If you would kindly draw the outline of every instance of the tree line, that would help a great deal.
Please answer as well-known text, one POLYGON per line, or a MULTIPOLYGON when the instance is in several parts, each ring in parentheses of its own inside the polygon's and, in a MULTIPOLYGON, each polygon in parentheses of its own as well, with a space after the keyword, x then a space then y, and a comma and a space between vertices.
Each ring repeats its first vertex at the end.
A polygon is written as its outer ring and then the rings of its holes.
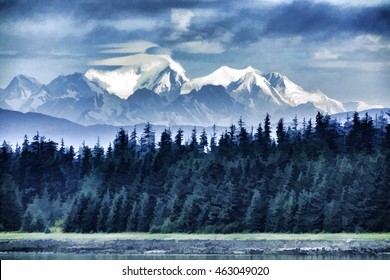
POLYGON ((299 123, 296 117, 288 127, 281 118, 273 131, 269 114, 256 128, 247 128, 242 119, 218 135, 215 125, 211 135, 193 128, 189 142, 184 142, 182 128, 173 134, 168 128, 164 130, 157 141, 151 124, 147 124, 139 137, 135 128, 130 134, 123 129, 119 130, 113 142, 105 149, 97 142, 93 148, 83 144, 77 153, 73 146, 67 147, 63 141, 59 144, 45 138, 37 133, 30 142, 27 136, 21 146, 12 147, 4 141, 0 155, 0 231, 50 232, 52 226, 60 226, 64 232, 123 232, 127 231, 168 233, 173 232, 208 233, 257 232, 377 232, 390 231, 390 126, 383 115, 373 119, 367 115, 361 118, 357 112, 343 124, 318 111, 314 121, 305 119, 299 123))

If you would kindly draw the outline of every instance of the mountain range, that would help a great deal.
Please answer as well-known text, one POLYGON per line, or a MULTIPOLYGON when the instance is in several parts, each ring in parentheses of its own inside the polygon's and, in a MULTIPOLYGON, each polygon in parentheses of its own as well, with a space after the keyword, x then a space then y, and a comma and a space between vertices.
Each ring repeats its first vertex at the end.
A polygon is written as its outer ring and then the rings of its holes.
POLYGON ((57 77, 48 84, 42 84, 34 78, 23 75, 16 76, 5 89, 0 89, 0 108, 22 112, 34 112, 65 119, 83 125, 95 125, 99 124, 125 126, 148 122, 163 125, 199 125, 208 126, 213 124, 225 126, 235 123, 241 117, 249 124, 255 125, 264 119, 265 114, 269 113, 274 119, 282 117, 289 121, 296 115, 301 119, 312 117, 319 111, 331 114, 343 113, 347 111, 364 110, 373 107, 361 102, 343 103, 327 96, 320 91, 308 92, 280 73, 274 72, 264 74, 259 70, 250 67, 238 70, 223 66, 207 76, 190 80, 181 65, 166 55, 138 54, 126 66, 113 70, 101 70, 91 69, 86 72, 57 77))

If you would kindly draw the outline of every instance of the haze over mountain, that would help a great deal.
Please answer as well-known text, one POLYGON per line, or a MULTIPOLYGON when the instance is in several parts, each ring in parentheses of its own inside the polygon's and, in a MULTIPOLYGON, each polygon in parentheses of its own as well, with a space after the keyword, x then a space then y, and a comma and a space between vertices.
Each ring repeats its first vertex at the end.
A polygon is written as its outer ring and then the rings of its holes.
MULTIPOLYGON (((73 121, 85 125, 105 124, 114 125, 131 125, 148 122, 164 125, 195 125, 208 126, 213 124, 227 126, 242 117, 248 125, 257 125, 267 112, 275 118, 285 118, 286 122, 297 115, 300 119, 313 117, 317 111, 332 114, 347 112, 342 102, 330 98, 320 91, 308 92, 280 73, 273 72, 264 74, 259 70, 249 67, 242 69, 234 69, 224 66, 206 76, 190 80, 186 77, 184 68, 167 55, 139 54, 132 58, 131 63, 115 70, 102 70, 90 69, 85 74, 79 73, 57 77, 47 85, 43 85, 34 78, 22 75, 16 76, 5 89, 0 91, 0 108, 24 112, 36 112, 73 121)), ((369 105, 361 102, 347 103, 349 112, 362 109, 370 109, 369 105)))
MULTIPOLYGON (((24 139, 25 134, 30 141, 37 134, 60 144, 63 139, 66 146, 80 147, 83 143, 89 147, 93 147, 99 139, 100 144, 104 147, 108 147, 109 143, 112 143, 117 133, 121 127, 130 133, 136 128, 138 138, 141 136, 146 123, 139 123, 135 126, 93 125, 86 126, 75 123, 62 118, 58 118, 39 113, 32 112, 24 113, 8 110, 0 109, 0 141, 5 141, 15 147, 17 142, 20 146, 24 139)), ((193 126, 188 126, 182 125, 178 126, 172 125, 169 128, 174 134, 180 128, 184 131, 183 136, 183 141, 188 142, 190 138, 193 126)), ((167 126, 153 124, 152 129, 156 136, 156 142, 163 131, 168 128, 167 126)), ((211 135, 213 130, 211 126, 205 128, 207 135, 211 135)), ((217 127, 217 132, 221 132, 226 128, 222 127, 217 127)), ((199 134, 204 127, 197 127, 199 134)))

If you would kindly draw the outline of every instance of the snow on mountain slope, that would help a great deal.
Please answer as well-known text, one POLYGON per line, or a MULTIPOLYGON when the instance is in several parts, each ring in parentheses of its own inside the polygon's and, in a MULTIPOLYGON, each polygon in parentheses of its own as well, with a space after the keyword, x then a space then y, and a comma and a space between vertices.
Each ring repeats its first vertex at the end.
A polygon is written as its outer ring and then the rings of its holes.
POLYGON ((26 101, 20 109, 21 112, 35 112, 39 106, 40 106, 44 104, 49 101, 51 97, 50 92, 47 87, 43 85, 38 92, 35 93, 30 96, 28 100, 26 100, 26 101))
POLYGON ((310 102, 317 108, 323 111, 328 113, 333 114, 341 112, 345 112, 345 108, 344 108, 342 103, 336 100, 332 99, 328 97, 320 91, 314 93, 310 93, 306 91, 301 87, 297 85, 284 76, 279 73, 275 72, 270 73, 263 76, 270 82, 270 83, 280 94, 288 103, 289 105, 294 107, 303 104, 310 102))
POLYGON ((353 101, 351 102, 347 102, 343 104, 346 110, 349 111, 361 111, 373 109, 377 109, 384 108, 384 106, 380 105, 370 105, 362 101, 353 101))
POLYGON ((272 111, 278 109, 279 111, 285 107, 294 107, 311 102, 317 109, 331 114, 345 111, 342 103, 336 100, 330 98, 321 92, 309 93, 302 88, 291 81, 286 77, 278 73, 274 72, 268 74, 262 75, 261 71, 250 67, 239 70, 223 66, 207 76, 194 79, 184 84, 180 93, 185 94, 194 89, 199 90, 202 86, 209 85, 220 85, 226 88, 227 92, 237 101, 249 107, 255 115, 261 113, 265 110, 272 111))
POLYGON ((43 85, 34 78, 24 75, 19 75, 14 77, 10 83, 4 91, 0 97, 1 103, 3 103, 9 108, 13 110, 18 110, 22 111, 22 109, 26 102, 28 102, 31 96, 38 92, 43 85))
POLYGON ((176 100, 164 108, 164 118, 169 120, 170 124, 186 124, 199 125, 211 123, 214 124, 227 126, 236 122, 241 115, 244 119, 248 119, 248 115, 245 109, 244 105, 235 101, 226 91, 223 86, 207 85, 198 90, 194 90, 187 94, 180 95, 176 100))
MULTIPOLYGON (((48 115, 60 117, 86 125, 99 123, 104 124, 112 123, 116 125, 123 112, 123 108, 121 105, 121 99, 115 95, 110 94, 104 89, 89 80, 81 73, 74 73, 74 74, 58 77, 49 83, 47 87, 51 95, 51 99, 46 102, 37 108, 37 111, 48 115)), ((129 119, 123 119, 124 123, 129 119)))
POLYGON ((94 81, 111 93, 115 94, 124 99, 125 99, 139 89, 145 88, 153 91, 162 96, 167 96, 169 100, 171 95, 178 96, 181 86, 188 81, 184 70, 180 64, 176 62, 170 57, 166 55, 142 54, 138 54, 130 57, 125 66, 112 71, 108 71, 92 69, 88 70, 85 75, 89 80, 94 81))
POLYGON ((248 67, 244 69, 234 69, 224 66, 218 69, 209 75, 207 76, 194 79, 185 83, 181 89, 181 94, 186 94, 194 90, 200 90, 203 86, 208 85, 220 85, 226 88, 230 84, 238 80, 248 73, 255 73, 261 76, 261 72, 251 67, 248 67))
POLYGON ((81 73, 76 73, 69 75, 63 76, 63 74, 52 81, 47 85, 48 89, 52 92, 53 97, 58 98, 73 98, 77 100, 84 98, 94 97, 96 93, 100 95, 104 93, 103 89, 99 87, 88 79, 81 73))
POLYGON ((350 102, 344 107, 342 103, 328 97, 321 92, 310 93, 294 83, 286 77, 276 72, 262 74, 260 70, 249 67, 242 69, 234 69, 224 66, 207 76, 191 80, 186 77, 184 69, 169 56, 152 54, 137 54, 126 58, 125 66, 112 71, 90 69, 85 74, 77 73, 58 77, 45 86, 32 78, 21 75, 14 78, 5 90, 0 89, 0 108, 27 112, 37 112, 70 120, 84 125, 101 124, 108 124, 120 126, 146 122, 170 124, 207 125, 211 124, 228 125, 236 122, 239 117, 243 117, 246 123, 256 125, 268 112, 274 119, 283 118, 287 121, 296 115, 300 118, 313 118, 318 110, 325 113, 333 114, 353 110, 362 110, 378 106, 370 106, 363 102, 350 102))
POLYGON ((234 99, 239 102, 243 104, 248 106, 252 111, 260 111, 267 108, 269 109, 287 105, 286 100, 276 91, 264 77, 260 75, 253 71, 247 73, 235 82, 230 83, 227 87, 227 90, 234 99))

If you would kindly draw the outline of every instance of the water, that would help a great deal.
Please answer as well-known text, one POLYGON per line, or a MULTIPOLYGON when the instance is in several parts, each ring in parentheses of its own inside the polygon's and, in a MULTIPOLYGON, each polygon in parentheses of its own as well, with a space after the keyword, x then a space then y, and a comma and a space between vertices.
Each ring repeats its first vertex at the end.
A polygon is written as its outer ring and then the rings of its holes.
POLYGON ((7 253, 0 253, 0 259, 3 260, 390 260, 390 253, 383 253, 375 255, 361 254, 363 255, 281 255, 204 255, 186 255, 142 254, 93 254, 71 253, 30 253, 11 252, 7 253))

